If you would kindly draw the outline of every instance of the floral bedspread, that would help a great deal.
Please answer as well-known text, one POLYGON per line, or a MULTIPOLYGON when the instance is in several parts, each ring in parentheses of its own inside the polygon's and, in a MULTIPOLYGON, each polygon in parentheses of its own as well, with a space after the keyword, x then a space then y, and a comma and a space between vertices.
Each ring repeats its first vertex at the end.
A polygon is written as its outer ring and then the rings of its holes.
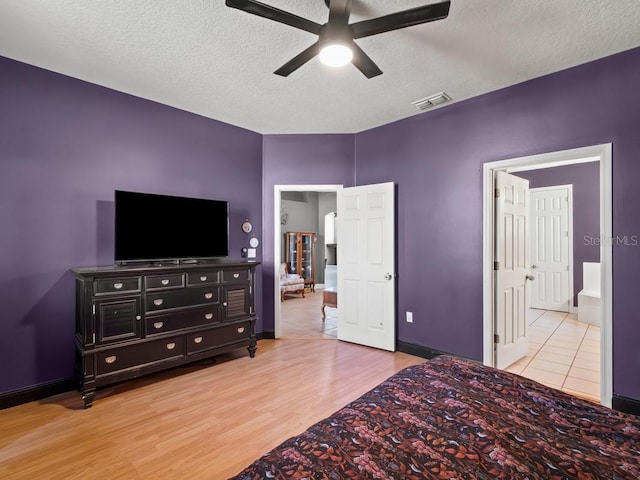
POLYGON ((624 414, 571 396, 522 377, 450 356, 440 356, 423 364, 404 369, 334 414, 268 452, 236 476, 232 480, 285 479, 542 479, 640 479, 640 417, 624 414))

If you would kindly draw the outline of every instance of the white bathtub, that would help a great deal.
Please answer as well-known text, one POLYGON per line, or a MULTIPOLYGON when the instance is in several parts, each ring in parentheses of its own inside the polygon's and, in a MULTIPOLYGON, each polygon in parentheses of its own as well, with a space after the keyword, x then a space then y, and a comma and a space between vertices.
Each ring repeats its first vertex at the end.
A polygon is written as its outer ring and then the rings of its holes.
POLYGON ((583 288, 578 294, 578 320, 585 323, 601 326, 600 309, 600 297, 601 293, 600 288, 600 263, 596 262, 583 262, 583 288))

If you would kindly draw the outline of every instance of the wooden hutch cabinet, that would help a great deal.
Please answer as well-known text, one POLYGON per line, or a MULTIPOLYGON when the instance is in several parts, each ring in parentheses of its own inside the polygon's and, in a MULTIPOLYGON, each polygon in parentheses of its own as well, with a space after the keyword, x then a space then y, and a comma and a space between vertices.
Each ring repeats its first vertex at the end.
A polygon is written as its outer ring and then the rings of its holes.
POLYGON ((315 274, 314 270, 315 266, 315 247, 318 235, 314 232, 287 232, 285 235, 285 261, 287 265, 289 273, 296 273, 303 277, 305 281, 305 287, 309 287, 313 291, 315 288, 315 274))

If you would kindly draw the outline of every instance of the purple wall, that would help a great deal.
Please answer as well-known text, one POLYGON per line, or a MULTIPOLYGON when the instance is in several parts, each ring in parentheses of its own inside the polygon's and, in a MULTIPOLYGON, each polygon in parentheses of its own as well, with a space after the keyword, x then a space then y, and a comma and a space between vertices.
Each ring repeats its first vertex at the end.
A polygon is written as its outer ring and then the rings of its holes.
MULTIPOLYGON (((640 52, 640 48, 540 78, 368 131, 356 135, 357 184, 394 181, 398 184, 398 307, 401 319, 405 311, 414 311, 414 323, 399 322, 398 340, 458 354, 482 360, 482 166, 485 162, 611 142, 613 146, 613 235, 640 235, 640 189, 637 185, 640 174, 640 96, 636 93, 640 80, 640 52)), ((614 394, 640 399, 640 350, 637 346, 640 332, 636 301, 640 258, 640 246, 619 245, 613 248, 613 294, 614 394)))
MULTIPOLYGON (((246 235, 241 232, 240 225, 245 218, 251 219, 257 232, 261 232, 261 169, 262 135, 6 59, 0 58, 0 301, 3 310, 0 316, 0 393, 73 376, 74 346, 74 282, 68 268, 78 266, 113 264, 113 196, 116 189, 230 200, 230 256, 240 258, 240 247, 246 246, 246 235)), ((260 314, 260 289, 257 303, 260 314)))
POLYGON ((573 204, 573 244, 574 306, 577 306, 577 294, 582 290, 583 282, 583 262, 600 262, 599 244, 584 239, 600 237, 599 222, 600 209, 599 202, 599 162, 586 163, 528 171, 518 172, 514 175, 529 180, 532 188, 572 184, 573 204))
POLYGON ((274 185, 307 185, 340 184, 346 186, 354 186, 354 135, 312 135, 264 135, 263 140, 263 211, 264 219, 263 242, 263 330, 272 332, 274 328, 273 312, 274 308, 274 279, 273 275, 274 267, 274 185))
MULTIPOLYGON (((264 293, 257 286, 258 331, 273 330, 273 185, 278 184, 361 184, 396 181, 398 196, 398 311, 414 311, 414 324, 399 323, 399 340, 475 358, 482 359, 482 166, 483 162, 611 142, 613 146, 613 235, 640 235, 640 161, 640 96, 634 94, 640 82, 640 48, 354 135, 259 135, 255 133, 15 62, 0 58, 0 300, 0 364, 7 366, 0 376, 0 393, 73 375, 73 281, 68 269, 74 266, 112 263, 113 189, 122 189, 226 199, 231 201, 231 250, 234 257, 247 240, 238 225, 249 217, 262 241, 264 293)), ((614 393, 640 399, 640 351, 636 346, 639 332, 635 301, 640 247, 614 246, 614 393)))

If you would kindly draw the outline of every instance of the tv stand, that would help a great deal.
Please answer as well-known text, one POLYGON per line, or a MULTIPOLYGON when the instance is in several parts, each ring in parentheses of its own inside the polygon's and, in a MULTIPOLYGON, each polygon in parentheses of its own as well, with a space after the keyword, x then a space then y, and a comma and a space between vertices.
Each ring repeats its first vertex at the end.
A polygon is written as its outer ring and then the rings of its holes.
POLYGON ((185 364, 210 358, 224 352, 245 347, 253 358, 256 351, 254 292, 256 262, 221 260, 214 262, 202 263, 149 265, 76 268, 72 270, 76 276, 76 373, 79 387, 85 407, 91 407, 97 388, 185 364))

